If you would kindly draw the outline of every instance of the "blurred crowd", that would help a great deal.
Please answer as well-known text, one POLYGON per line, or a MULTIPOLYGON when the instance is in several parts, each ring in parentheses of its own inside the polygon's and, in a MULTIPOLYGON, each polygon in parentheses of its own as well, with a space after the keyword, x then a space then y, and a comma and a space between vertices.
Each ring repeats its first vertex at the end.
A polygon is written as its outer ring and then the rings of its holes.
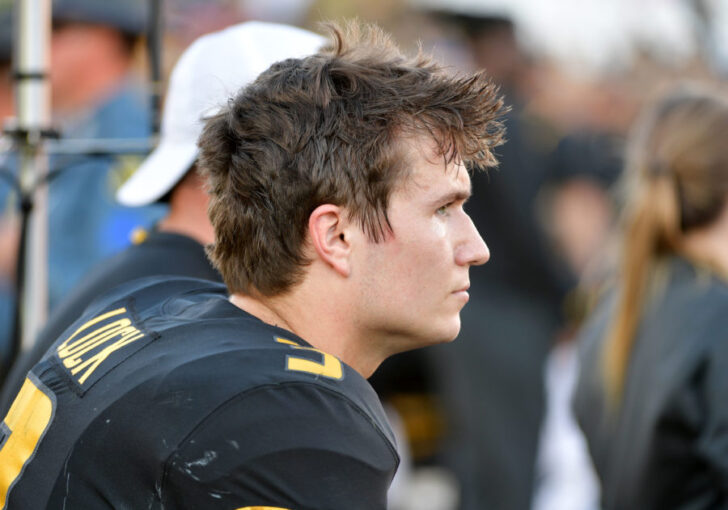
MULTIPOLYGON (((462 313, 462 331, 454 343, 398 355, 385 362, 370 380, 385 403, 399 437, 404 462, 392 488, 391 509, 583 510, 620 507, 609 499, 602 466, 594 467, 592 438, 586 438, 572 411, 572 394, 579 381, 579 352, 584 322, 614 285, 620 262, 620 213, 627 208, 623 187, 626 149, 638 114, 666 90, 688 80, 719 87, 725 68, 711 23, 720 13, 709 0, 680 3, 681 33, 691 44, 659 39, 659 34, 632 41, 626 31, 615 50, 586 63, 587 48, 572 48, 579 59, 569 60, 543 36, 514 4, 528 10, 528 2, 337 0, 170 0, 163 3, 163 56, 165 83, 180 53, 198 36, 247 19, 285 23, 317 30, 320 20, 356 17, 383 25, 405 48, 430 50, 455 70, 482 68, 499 86, 511 108, 506 117, 507 142, 498 149, 498 169, 473 174, 473 197, 466 207, 493 254, 489 263, 472 271, 471 300, 462 313), (676 44, 693 50, 666 55, 665 47, 676 44)), ((54 0, 50 55, 52 126, 63 139, 150 139, 154 135, 145 37, 147 4, 142 1, 54 0)), ((120 204, 114 195, 136 169, 146 154, 75 155, 50 155, 49 202, 49 308, 52 313, 93 268, 134 243, 141 243, 170 210, 168 194, 137 208, 120 204)), ((20 199, 11 183, 18 166, 13 144, 7 135, 0 144, 0 314, 0 353, 7 368, 16 306, 15 280, 20 232, 20 199)), ((0 0, 0 117, 7 127, 14 114, 11 0, 0 0)), ((553 23, 552 31, 588 32, 599 10, 570 18, 572 25, 553 23)), ((551 0, 553 18, 574 3, 551 0)), ((589 414, 590 397, 582 394, 580 419, 589 414)), ((611 437, 599 428, 602 448, 611 437)))

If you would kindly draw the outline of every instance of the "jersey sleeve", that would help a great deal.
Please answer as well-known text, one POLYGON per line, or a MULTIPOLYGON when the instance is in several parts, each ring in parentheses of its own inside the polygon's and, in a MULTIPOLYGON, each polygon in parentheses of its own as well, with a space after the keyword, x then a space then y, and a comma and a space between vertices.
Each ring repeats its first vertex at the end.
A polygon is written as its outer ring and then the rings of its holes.
POLYGON ((257 388, 237 396, 219 408, 200 424, 168 460, 162 485, 162 500, 164 508, 222 508, 231 509, 260 506, 294 509, 385 509, 387 491, 398 462, 396 451, 369 416, 340 393, 311 383, 290 382, 257 388))

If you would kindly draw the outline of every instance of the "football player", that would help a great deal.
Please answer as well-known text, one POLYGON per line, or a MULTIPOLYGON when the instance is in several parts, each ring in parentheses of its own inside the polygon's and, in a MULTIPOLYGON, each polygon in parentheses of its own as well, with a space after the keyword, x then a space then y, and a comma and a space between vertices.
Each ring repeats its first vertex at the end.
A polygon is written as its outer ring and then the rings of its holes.
POLYGON ((32 370, 4 421, 0 463, 0 504, 15 508, 208 508, 383 509, 398 459, 392 435, 378 399, 366 380, 383 360, 396 352, 453 340, 460 330, 459 313, 468 300, 469 267, 486 262, 490 253, 463 207, 470 194, 469 167, 494 165, 493 147, 502 141, 502 100, 483 72, 453 76, 427 56, 405 57, 378 28, 353 25, 331 28, 332 44, 315 55, 277 62, 208 119, 200 140, 199 167, 208 182, 215 240, 207 252, 226 283, 158 277, 128 283, 94 302, 32 370))

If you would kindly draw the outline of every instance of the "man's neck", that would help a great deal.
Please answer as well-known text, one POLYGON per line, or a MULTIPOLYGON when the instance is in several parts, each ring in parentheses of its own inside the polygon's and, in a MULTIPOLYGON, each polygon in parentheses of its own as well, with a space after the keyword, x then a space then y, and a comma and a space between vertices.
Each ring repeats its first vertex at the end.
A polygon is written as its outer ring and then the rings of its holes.
POLYGON ((232 303, 264 322, 290 331, 303 339, 315 348, 335 356, 358 372, 363 378, 368 378, 388 355, 380 352, 373 340, 357 333, 356 325, 347 312, 345 305, 339 306, 332 300, 320 294, 308 296, 306 290, 299 287, 294 291, 283 296, 268 298, 259 298, 235 292, 230 299, 232 303))
POLYGON ((168 214, 158 222, 157 227, 159 231, 184 235, 193 239, 204 246, 214 241, 214 232, 205 216, 201 220, 198 216, 185 214, 170 210, 168 214))
POLYGON ((168 214, 156 225, 160 231, 182 234, 194 239, 204 245, 214 242, 214 230, 207 216, 207 207, 210 200, 203 187, 201 179, 191 179, 186 177, 183 181, 178 184, 172 192, 168 214))

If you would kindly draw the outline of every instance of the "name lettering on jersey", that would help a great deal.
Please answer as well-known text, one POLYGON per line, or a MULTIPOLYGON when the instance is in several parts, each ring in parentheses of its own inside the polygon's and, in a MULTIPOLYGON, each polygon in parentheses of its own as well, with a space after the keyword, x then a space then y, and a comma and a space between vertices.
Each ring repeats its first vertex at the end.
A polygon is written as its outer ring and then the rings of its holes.
POLYGON ((312 347, 302 346, 295 342, 281 337, 275 337, 276 342, 289 345, 293 348, 314 352, 322 356, 322 361, 320 362, 308 359, 290 355, 286 357, 286 369, 318 375, 340 381, 343 377, 343 367, 341 362, 334 356, 319 350, 312 347))
MULTIPOLYGON (((125 347, 144 337, 146 335, 134 326, 126 308, 122 307, 102 314, 87 322, 80 327, 67 339, 58 346, 56 351, 59 358, 79 385, 83 386, 102 364, 118 357, 113 355, 125 347)), ((118 363, 110 363, 109 370, 118 363)))

